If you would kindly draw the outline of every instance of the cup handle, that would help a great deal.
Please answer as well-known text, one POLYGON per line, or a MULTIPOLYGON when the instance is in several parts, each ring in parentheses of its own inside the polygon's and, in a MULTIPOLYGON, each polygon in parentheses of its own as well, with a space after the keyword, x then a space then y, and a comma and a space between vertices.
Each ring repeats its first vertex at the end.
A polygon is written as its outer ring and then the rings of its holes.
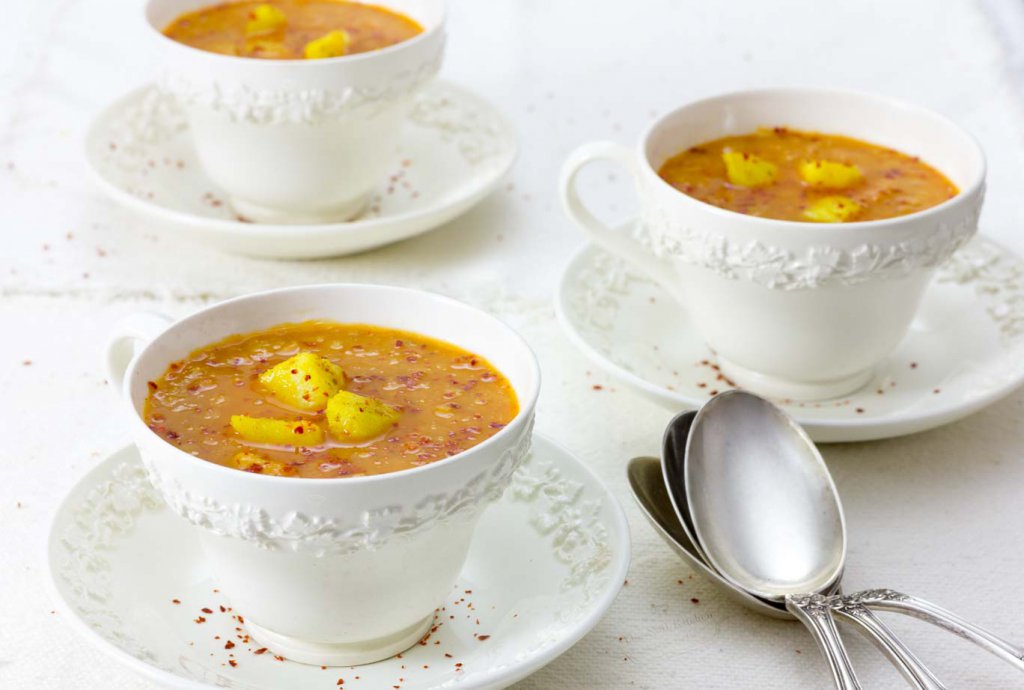
POLYGON ((141 312, 124 318, 115 326, 114 334, 108 342, 106 350, 106 362, 107 378, 110 384, 119 394, 123 392, 125 374, 137 351, 138 345, 152 340, 166 329, 173 321, 170 317, 156 313, 141 312))
POLYGON ((636 155, 632 149, 613 142, 604 141, 585 144, 572 152, 563 165, 560 180, 560 193, 564 211, 593 241, 606 251, 623 259, 670 291, 674 291, 674 275, 668 263, 648 252, 627 233, 612 229, 596 218, 580 199, 577 187, 577 175, 589 163, 601 160, 610 162, 624 167, 636 184, 638 180, 639 170, 636 155))

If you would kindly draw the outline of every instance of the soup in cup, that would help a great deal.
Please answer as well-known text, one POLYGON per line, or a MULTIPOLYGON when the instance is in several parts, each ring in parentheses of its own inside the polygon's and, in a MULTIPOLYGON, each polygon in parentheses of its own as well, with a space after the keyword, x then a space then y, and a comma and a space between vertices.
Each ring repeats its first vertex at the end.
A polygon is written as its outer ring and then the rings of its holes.
POLYGON ((219 5, 211 0, 148 0, 145 17, 163 60, 158 85, 183 107, 201 166, 210 179, 226 192, 235 211, 256 222, 313 223, 347 220, 359 214, 394 160, 401 127, 415 97, 439 70, 445 43, 445 10, 443 0, 394 0, 378 7, 340 0, 247 2, 219 5))
POLYGON ((176 322, 148 314, 128 319, 111 342, 108 355, 111 381, 121 387, 136 444, 151 480, 172 510, 193 525, 220 587, 259 643, 292 660, 319 665, 366 664, 398 653, 419 641, 432 625, 435 611, 456 581, 482 510, 501 495, 529 448, 539 381, 537 360, 521 337, 497 319, 458 302, 429 293, 394 287, 337 284, 276 290, 225 301, 176 322))
POLYGON ((938 114, 883 97, 848 91, 816 89, 772 89, 733 93, 685 105, 656 121, 633 150, 608 141, 584 145, 570 156, 563 169, 561 191, 565 211, 600 247, 623 258, 664 287, 685 307, 691 322, 717 356, 722 372, 735 384, 772 397, 804 400, 829 399, 852 392, 871 379, 875 366, 897 346, 907 330, 936 268, 976 232, 984 191, 985 160, 974 138, 938 114), (608 160, 630 171, 639 197, 639 220, 629 231, 611 229, 594 216, 581 201, 575 184, 580 170, 594 160, 608 160))

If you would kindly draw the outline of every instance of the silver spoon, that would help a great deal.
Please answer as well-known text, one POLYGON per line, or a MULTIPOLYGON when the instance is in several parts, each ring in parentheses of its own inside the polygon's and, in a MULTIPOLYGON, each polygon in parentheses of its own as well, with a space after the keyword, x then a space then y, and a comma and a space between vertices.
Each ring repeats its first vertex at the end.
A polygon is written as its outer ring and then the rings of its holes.
MULTIPOLYGON (((831 614, 841 598, 831 594, 838 589, 845 564, 846 546, 845 522, 835 485, 816 447, 797 424, 771 403, 743 391, 730 391, 714 397, 693 419, 683 460, 686 514, 709 565, 731 584, 769 602, 781 604, 810 629, 827 660, 838 688, 860 688, 831 614)), ((898 639, 864 606, 845 606, 836 610, 879 647, 913 687, 936 690, 944 687, 898 639)))
MULTIPOLYGON (((872 615, 871 608, 909 615, 947 630, 977 645, 1020 670, 1024 670, 1024 648, 964 619, 956 614, 922 599, 888 589, 872 589, 840 597, 832 597, 832 607, 835 613, 862 624, 861 629, 885 651, 901 643, 872 615), (876 639, 879 633, 887 635, 887 640, 876 639)), ((744 391, 734 390, 716 396, 686 425, 692 430, 688 437, 684 465, 689 462, 696 432, 703 433, 702 425, 709 415, 717 416, 718 433, 724 433, 723 416, 734 415, 732 425, 749 427, 754 421, 794 444, 787 459, 791 462, 803 456, 808 467, 797 468, 794 478, 801 472, 812 475, 819 483, 815 495, 820 501, 817 510, 827 510, 833 505, 843 529, 843 559, 845 559, 845 529, 837 492, 826 467, 817 449, 800 427, 784 412, 766 400, 744 391), (802 445, 803 455, 797 448, 802 445)), ((792 514, 790 501, 795 497, 789 485, 780 485, 781 504, 787 508, 784 514, 771 509, 771 497, 760 504, 761 514, 756 506, 746 510, 759 515, 752 525, 754 532, 766 526, 766 518, 778 529, 792 514)), ((745 440, 747 447, 736 454, 734 471, 741 472, 745 481, 751 469, 767 460, 768 454, 763 444, 748 433, 734 435, 745 440), (760 463, 751 459, 754 454, 763 454, 760 463)), ((901 668, 910 681, 912 674, 927 687, 935 687, 938 681, 917 662, 919 669, 901 668)), ((691 524, 697 523, 691 503, 692 495, 687 481, 687 500, 683 505, 691 524)), ((760 541, 761 555, 771 557, 771 545, 760 541)), ((709 548, 696 528, 696 540, 706 552, 709 548)), ((916 661, 904 647, 904 663, 916 661)), ((808 525, 791 525, 810 534, 808 525)), ((714 468, 704 459, 703 468, 714 468)), ((759 498, 765 499, 765 491, 759 491, 759 498)), ((720 487, 728 493, 729 487, 720 487)), ((785 469, 785 462, 778 469, 785 469)))
MULTIPOLYGON (((664 484, 661 463, 657 458, 637 457, 628 462, 627 474, 632 492, 642 512, 656 531, 686 563, 740 604, 758 613, 776 618, 794 620, 794 616, 782 605, 769 602, 753 596, 726 580, 703 561, 682 526, 664 484)), ((925 679, 930 676, 913 654, 894 637, 864 606, 863 617, 850 616, 847 620, 879 648, 913 686, 923 689, 941 688, 941 684, 930 685, 926 682, 916 682, 912 678, 916 669, 921 669, 920 676, 925 679)), ((695 413, 688 413, 690 422, 695 413)))

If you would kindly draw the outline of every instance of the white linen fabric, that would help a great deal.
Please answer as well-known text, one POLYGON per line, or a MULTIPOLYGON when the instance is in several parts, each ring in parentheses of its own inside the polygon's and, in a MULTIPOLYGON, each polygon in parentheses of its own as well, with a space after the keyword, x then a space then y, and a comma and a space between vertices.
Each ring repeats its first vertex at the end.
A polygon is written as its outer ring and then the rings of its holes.
MULTIPOLYGON (((142 309, 181 315, 214 300, 262 288, 326 281, 368 281, 428 288, 481 305, 520 328, 540 356, 544 377, 537 427, 588 461, 627 507, 635 551, 628 583, 605 619, 567 654, 520 684, 520 688, 773 688, 828 687, 827 671, 810 638, 798 625, 759 618, 723 598, 669 553, 633 506, 624 478, 625 461, 633 455, 655 454, 670 412, 619 389, 574 351, 553 318, 551 296, 562 266, 583 238, 559 212, 555 182, 563 156, 583 141, 607 138, 633 143, 656 115, 686 101, 725 90, 766 85, 835 85, 883 92, 943 111, 978 135, 990 159, 989 192, 980 231, 1024 252, 1020 192, 1024 153, 1017 61, 999 43, 1019 14, 988 15, 974 0, 845 2, 644 0, 616 3, 453 0, 445 77, 474 89, 500 106, 521 132, 523 155, 504 187, 467 215, 428 235, 363 255, 312 262, 268 262, 229 256, 175 238, 174 229, 112 204, 90 183, 80 147, 89 119, 113 99, 152 78, 154 51, 144 31, 139 0, 43 0, 4 4, 0 26, 0 334, 0 593, 0 688, 154 688, 89 646, 55 613, 45 586, 43 547, 50 513, 81 473, 129 440, 100 367, 105 336, 118 317, 142 309)), ((931 600, 1023 642, 1022 610, 1024 446, 1024 394, 1018 394, 962 422, 917 436, 876 443, 823 447, 846 507, 850 539, 846 589, 887 585, 931 600)), ((1001 662, 930 626, 887 615, 886 619, 949 686, 979 690, 1023 686, 1024 678, 1001 662)), ((587 198, 609 219, 626 219, 633 203, 621 170, 597 169, 585 175, 587 198)), ((864 641, 847 635, 864 687, 901 687, 897 674, 864 641)))

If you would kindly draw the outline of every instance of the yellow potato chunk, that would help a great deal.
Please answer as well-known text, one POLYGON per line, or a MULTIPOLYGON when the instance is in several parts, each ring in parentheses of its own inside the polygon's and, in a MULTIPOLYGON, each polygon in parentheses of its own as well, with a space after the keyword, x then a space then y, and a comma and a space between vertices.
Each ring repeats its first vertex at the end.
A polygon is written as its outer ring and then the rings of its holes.
POLYGON ((324 439, 323 429, 315 423, 305 420, 297 420, 293 421, 269 418, 257 418, 244 415, 233 415, 230 420, 231 427, 245 440, 253 443, 302 447, 320 445, 324 439))
POLYGON ((262 373, 258 380, 282 402, 305 411, 318 411, 325 408, 328 400, 345 384, 345 375, 341 367, 323 357, 307 352, 298 354, 262 373))
POLYGON ((799 172, 804 181, 810 186, 834 189, 840 189, 852 186, 860 182, 863 178, 861 171, 856 165, 851 165, 833 161, 823 160, 810 160, 802 162, 799 166, 799 172))
POLYGON ((399 418, 399 412, 383 402, 346 391, 340 391, 331 398, 327 406, 326 415, 331 433, 340 440, 356 442, 366 440, 381 435, 391 427, 399 418))
POLYGON ((278 476, 287 476, 295 473, 295 469, 292 467, 279 462, 270 460, 258 454, 246 451, 243 451, 236 454, 232 460, 234 466, 241 470, 259 474, 266 474, 278 476))
POLYGON ((861 206, 853 200, 845 196, 835 195, 820 198, 814 201, 803 211, 803 215, 809 220, 817 222, 829 222, 834 223, 843 222, 851 219, 861 210, 861 206))
POLYGON ((282 30, 287 24, 287 18, 284 12, 280 9, 268 4, 260 4, 250 12, 248 21, 246 25, 246 36, 253 36, 262 35, 282 30))
POLYGON ((307 59, 320 59, 344 56, 347 52, 350 41, 349 35, 344 30, 336 30, 330 32, 319 38, 311 41, 306 44, 304 50, 304 54, 307 59))
POLYGON ((776 165, 755 155, 726 149, 722 154, 722 159, 725 164, 728 178, 731 183, 746 187, 757 187, 771 184, 776 179, 778 172, 776 165))

